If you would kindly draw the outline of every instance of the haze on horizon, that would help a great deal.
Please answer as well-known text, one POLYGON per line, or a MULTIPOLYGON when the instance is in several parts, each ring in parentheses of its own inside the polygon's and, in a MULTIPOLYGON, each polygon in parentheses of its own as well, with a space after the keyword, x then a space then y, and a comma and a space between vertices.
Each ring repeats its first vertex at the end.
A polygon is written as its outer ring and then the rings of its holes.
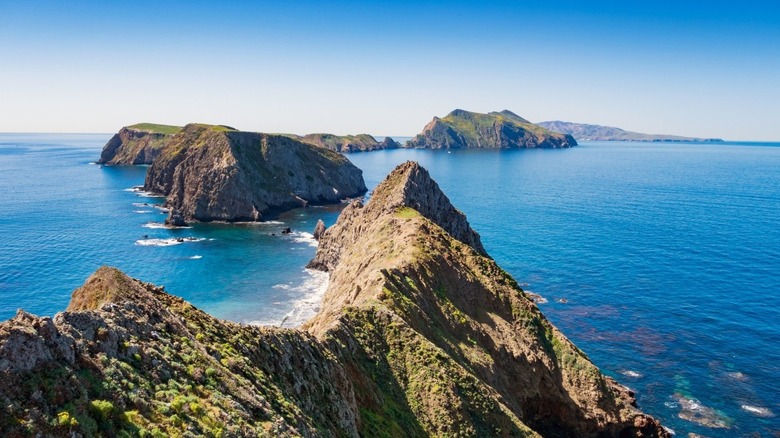
POLYGON ((33 1, 0 3, 0 132, 115 132, 122 126, 144 121, 169 124, 196 122, 227 124, 243 130, 299 133, 322 132, 412 136, 435 115, 443 116, 456 107, 481 112, 508 109, 534 122, 556 120, 614 126, 637 132, 744 140, 780 140, 780 6, 762 1, 612 2, 467 2, 463 1, 393 2, 156 2, 33 1))

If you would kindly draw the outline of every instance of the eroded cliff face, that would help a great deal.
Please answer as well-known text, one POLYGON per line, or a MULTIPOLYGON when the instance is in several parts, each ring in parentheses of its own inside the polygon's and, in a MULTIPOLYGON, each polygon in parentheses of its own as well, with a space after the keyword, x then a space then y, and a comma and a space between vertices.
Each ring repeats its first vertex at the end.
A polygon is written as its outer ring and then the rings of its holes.
POLYGON ((585 355, 550 324, 515 281, 485 255, 478 236, 420 166, 410 161, 398 167, 378 186, 368 204, 351 203, 332 227, 320 231, 320 246, 312 265, 329 272, 330 281, 319 314, 296 330, 244 326, 214 319, 161 288, 130 278, 113 268, 101 268, 75 293, 67 310, 49 319, 22 313, 0 325, 0 436, 37 434, 61 436, 118 434, 257 436, 605 436, 668 437, 668 433, 655 420, 636 409, 632 392, 601 374, 585 355))
POLYGON ((440 149, 473 148, 509 149, 516 148, 566 148, 578 145, 572 136, 551 131, 534 124, 508 110, 483 114, 456 109, 443 118, 436 117, 424 127, 423 131, 407 143, 404 147, 440 149))
POLYGON ((151 164, 156 157, 160 154, 170 137, 180 130, 180 127, 161 125, 139 124, 123 128, 109 140, 103 149, 98 163, 109 165, 132 165, 151 164))
POLYGON ((347 198, 359 196, 366 192, 362 172, 340 154, 283 136, 237 131, 223 127, 191 124, 187 126, 169 141, 164 151, 154 162, 147 173, 144 189, 166 195, 166 205, 187 220, 212 221, 258 221, 268 212, 284 210, 309 204, 335 203, 347 198))

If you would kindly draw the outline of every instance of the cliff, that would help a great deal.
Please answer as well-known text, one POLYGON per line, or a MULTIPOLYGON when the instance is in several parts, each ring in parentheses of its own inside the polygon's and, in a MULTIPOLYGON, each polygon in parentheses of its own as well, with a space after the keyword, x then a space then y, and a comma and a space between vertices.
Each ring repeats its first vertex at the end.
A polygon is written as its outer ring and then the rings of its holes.
POLYGON ((339 136, 333 134, 319 133, 314 134, 308 134, 302 137, 294 137, 301 141, 323 147, 340 153, 363 152, 390 149, 396 149, 401 146, 391 138, 387 137, 381 142, 377 141, 373 136, 366 134, 339 136))
POLYGON ((635 141, 658 142, 722 142, 722 139, 712 138, 700 138, 679 136, 660 134, 647 134, 628 131, 615 127, 558 121, 539 122, 538 125, 552 131, 571 135, 578 140, 607 141, 635 141))
POLYGON ((107 142, 102 151, 98 163, 110 165, 128 165, 151 164, 160 153, 171 136, 180 131, 182 127, 145 123, 124 127, 107 142))
POLYGON ((436 117, 424 127, 423 131, 407 143, 404 147, 417 148, 446 149, 459 148, 495 148, 499 149, 516 148, 564 148, 576 146, 576 141, 569 135, 553 132, 534 124, 507 110, 482 114, 456 109, 443 118, 436 117))
POLYGON ((367 206, 355 201, 344 210, 335 225, 323 231, 313 265, 329 272, 330 281, 319 313, 298 330, 244 326, 215 319, 156 286, 132 279, 113 268, 101 268, 76 291, 67 310, 49 319, 22 313, 0 325, 0 436, 45 435, 237 436, 560 436, 669 437, 657 421, 635 409, 633 393, 600 373, 587 357, 550 324, 512 278, 485 255, 479 237, 420 166, 410 162, 398 167, 378 186, 367 206))
POLYGON ((347 198, 362 195, 366 190, 361 171, 340 154, 283 136, 238 131, 222 126, 191 124, 184 127, 181 132, 169 139, 165 148, 149 169, 144 186, 145 190, 166 195, 166 205, 186 220, 258 221, 269 212, 284 210, 309 204, 335 203, 347 198))

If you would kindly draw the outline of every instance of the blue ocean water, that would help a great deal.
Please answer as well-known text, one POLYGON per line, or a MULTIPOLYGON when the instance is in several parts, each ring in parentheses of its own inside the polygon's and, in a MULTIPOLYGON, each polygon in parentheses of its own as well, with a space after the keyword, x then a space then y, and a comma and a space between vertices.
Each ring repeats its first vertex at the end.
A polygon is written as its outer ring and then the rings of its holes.
MULTIPOLYGON (((640 408, 658 417, 680 437, 692 432, 707 436, 776 436, 780 428, 780 311, 776 303, 780 294, 780 144, 725 143, 714 144, 612 143, 586 142, 569 150, 451 151, 396 150, 348 155, 364 172, 368 187, 374 187, 397 163, 412 159, 427 167, 457 207, 464 211, 490 254, 526 288, 549 300, 539 306, 602 370, 636 391, 640 408)), ((165 217, 154 205, 162 201, 130 190, 143 183, 144 167, 102 167, 92 164, 109 135, 31 135, 0 134, 0 309, 0 320, 12 316, 18 306, 37 314, 52 314, 65 308, 71 291, 102 263, 117 266, 133 276, 159 284, 218 317, 244 322, 295 323, 313 312, 324 278, 302 268, 315 252, 310 233, 318 217, 333 224, 339 207, 299 209, 262 225, 201 224, 188 229, 147 228, 165 217), (289 237, 278 233, 286 225, 297 231, 289 237), (175 237, 191 237, 198 240, 177 243, 175 237)))

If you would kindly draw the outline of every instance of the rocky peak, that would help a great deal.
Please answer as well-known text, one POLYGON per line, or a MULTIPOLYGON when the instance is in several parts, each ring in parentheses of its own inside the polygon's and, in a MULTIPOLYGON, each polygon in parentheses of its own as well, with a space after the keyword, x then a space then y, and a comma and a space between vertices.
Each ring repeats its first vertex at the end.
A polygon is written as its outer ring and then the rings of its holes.
POLYGON ((411 208, 441 227, 456 239, 470 246, 482 254, 486 254, 478 233, 471 228, 464 214, 453 206, 448 198, 432 178, 427 170, 414 161, 407 161, 396 168, 388 176, 374 191, 371 201, 378 203, 387 211, 395 212, 403 208, 411 208))
POLYGON ((97 310, 110 303, 117 304, 126 301, 148 301, 149 294, 139 282, 129 277, 118 269, 106 266, 102 266, 88 278, 85 284, 75 290, 72 295, 70 303, 66 310, 70 312, 93 310, 97 310))
POLYGON ((409 161, 398 166, 375 189, 368 204, 364 206, 362 202, 356 201, 352 203, 342 212, 336 224, 322 233, 319 249, 314 259, 310 262, 309 267, 328 271, 338 263, 343 246, 360 239, 366 229, 365 224, 375 222, 385 216, 398 216, 421 215, 442 228, 456 239, 468 245, 481 254, 486 255, 478 233, 471 228, 464 214, 456 209, 427 171, 416 162, 409 161))

